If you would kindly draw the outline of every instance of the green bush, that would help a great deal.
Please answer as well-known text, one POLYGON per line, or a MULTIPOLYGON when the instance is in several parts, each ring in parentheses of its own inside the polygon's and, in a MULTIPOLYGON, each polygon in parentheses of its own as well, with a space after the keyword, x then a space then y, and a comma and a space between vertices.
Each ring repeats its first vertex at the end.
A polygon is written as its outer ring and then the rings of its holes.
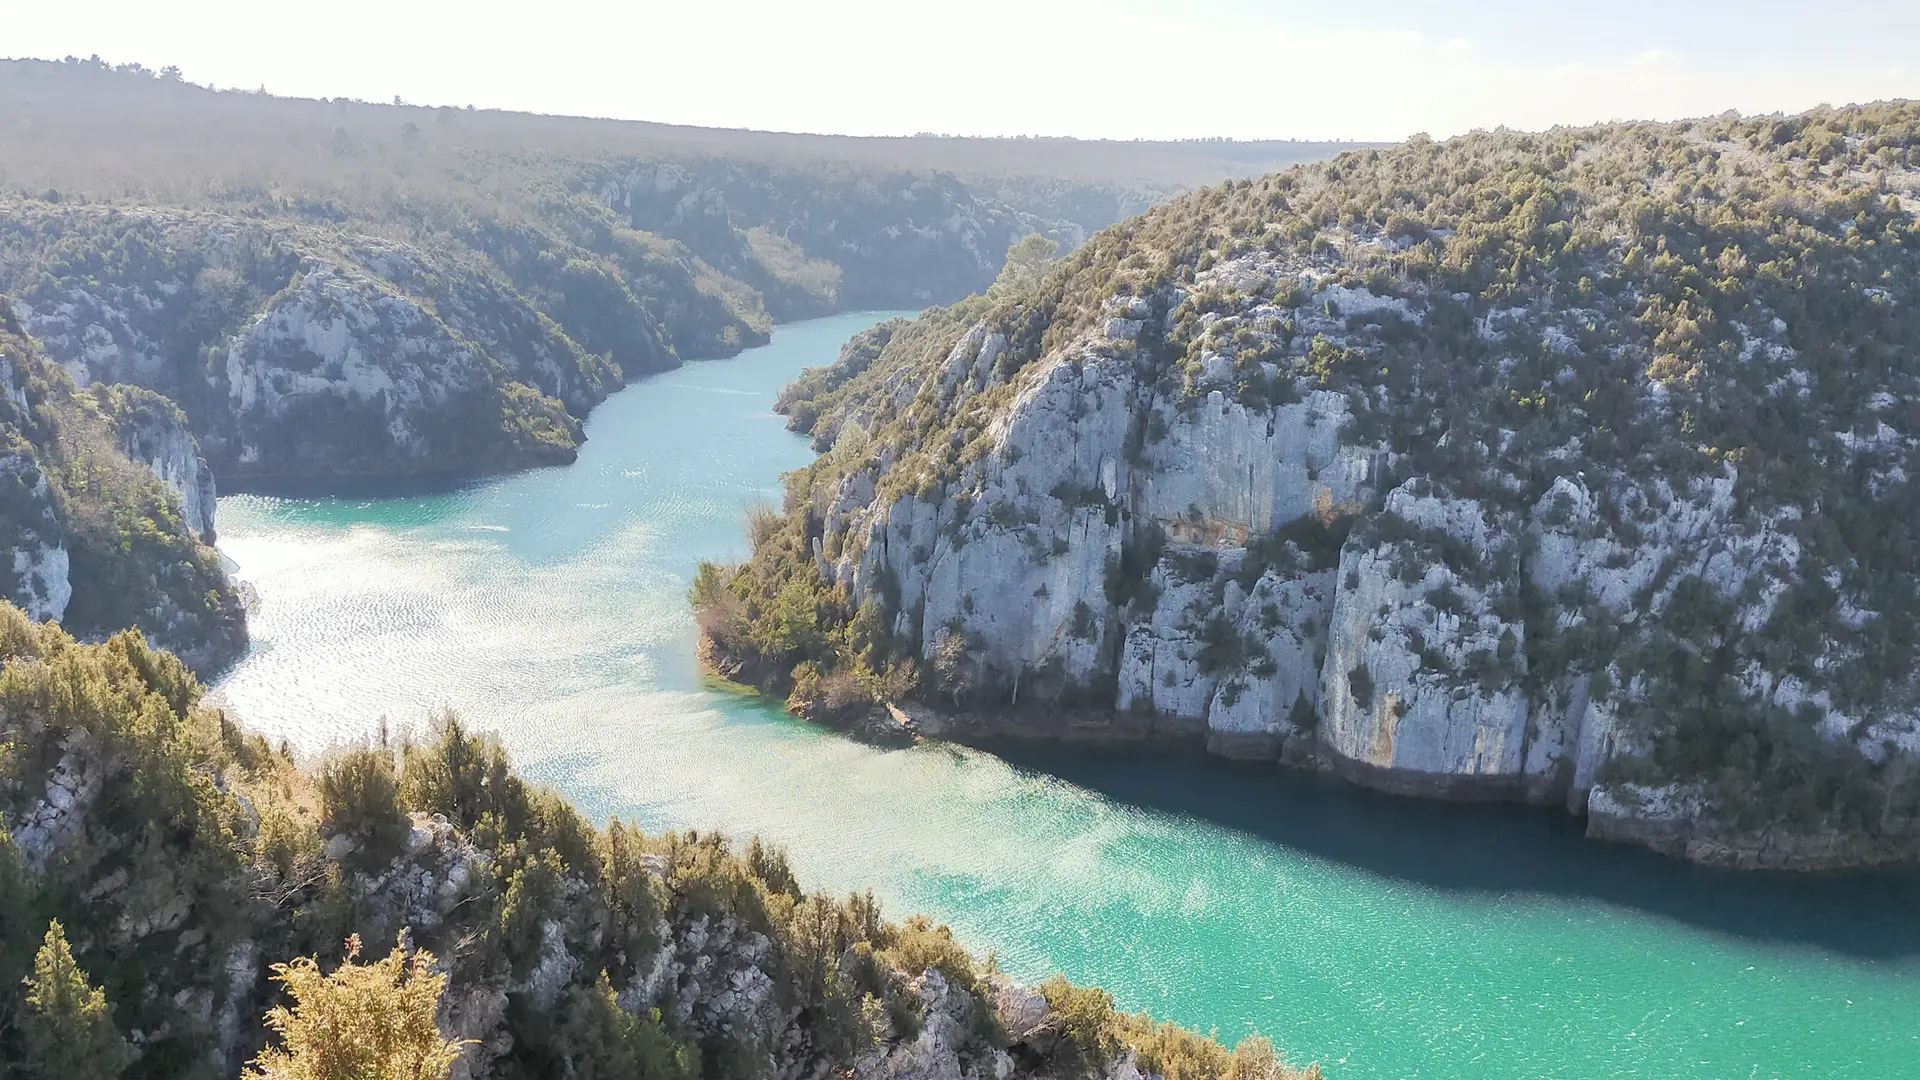
POLYGON ((363 747, 337 753, 323 763, 316 779, 322 827, 330 835, 346 835, 360 844, 365 861, 378 865, 398 854, 407 838, 410 825, 399 803, 399 789, 392 754, 388 749, 363 747))

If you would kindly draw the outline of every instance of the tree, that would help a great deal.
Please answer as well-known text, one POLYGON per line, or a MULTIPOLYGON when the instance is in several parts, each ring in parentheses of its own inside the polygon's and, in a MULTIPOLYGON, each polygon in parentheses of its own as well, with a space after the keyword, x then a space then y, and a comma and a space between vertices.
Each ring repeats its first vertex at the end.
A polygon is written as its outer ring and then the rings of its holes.
POLYGON ((323 827, 329 834, 345 834, 363 845, 369 862, 382 864, 399 852, 409 832, 409 821, 400 809, 398 784, 391 752, 384 747, 360 747, 339 754, 322 764, 317 783, 323 827))
POLYGON ((27 1008, 20 1019, 27 1075, 60 1077, 64 1080, 109 1080, 120 1075, 132 1059, 132 1051, 113 1026, 105 994, 90 983, 72 955, 60 921, 51 922, 27 983, 27 1008))
POLYGON ((1296 731, 1311 732, 1318 726, 1318 715, 1313 705, 1307 698, 1303 689, 1297 695, 1289 713, 1289 722, 1296 731))
POLYGON ((1058 243, 1040 234, 1031 234, 1017 242, 1009 248, 1004 266, 990 290, 989 295, 997 297, 1018 294, 1038 283, 1055 260, 1059 250, 1058 243))
POLYGON ((1367 664, 1361 663, 1351 670, 1348 675, 1349 687, 1354 703, 1363 710, 1371 708, 1374 686, 1367 664))
POLYGON ((665 1031, 657 1011, 637 1016, 623 1010, 604 972, 596 987, 573 990, 559 1027, 569 1076, 579 1080, 693 1080, 699 1076, 699 1059, 691 1046, 678 1042, 665 1031))
POLYGON ((443 1039, 434 1021, 447 979, 434 970, 434 956, 423 951, 407 954, 404 934, 388 957, 368 966, 356 962, 362 946, 357 935, 348 939, 346 960, 332 975, 323 975, 311 956, 274 966, 274 977, 295 1000, 292 1009, 280 1005, 269 1011, 265 1020, 283 1045, 264 1050, 252 1065, 249 1080, 444 1080, 464 1045, 443 1039))

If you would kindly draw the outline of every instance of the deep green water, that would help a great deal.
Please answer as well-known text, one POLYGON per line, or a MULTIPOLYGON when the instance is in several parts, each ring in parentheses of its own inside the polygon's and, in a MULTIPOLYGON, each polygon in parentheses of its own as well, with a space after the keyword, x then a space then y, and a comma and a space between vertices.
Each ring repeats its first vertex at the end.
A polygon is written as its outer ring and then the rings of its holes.
POLYGON ((1449 807, 1374 796, 1310 777, 1208 761, 1011 748, 1005 758, 946 746, 878 750, 808 727, 763 704, 702 685, 684 595, 696 558, 742 555, 744 511, 779 496, 777 476, 810 454, 768 409, 779 387, 876 317, 848 315, 780 329, 771 345, 728 361, 692 364, 628 388, 594 413, 580 462, 429 497, 368 500, 229 497, 219 503, 221 546, 260 593, 252 652, 217 688, 254 725, 311 751, 449 705, 503 736, 527 774, 558 786, 596 817, 764 834, 788 846, 806 883, 839 891, 872 886, 893 912, 929 911, 1023 978, 1059 971, 1110 988, 1122 1004, 1236 1037, 1256 1028, 1338 1080, 1603 1080, 1607 1078, 1920 1078, 1920 883, 1909 877, 1799 883, 1717 875, 1582 841, 1565 819, 1507 808, 1449 807))

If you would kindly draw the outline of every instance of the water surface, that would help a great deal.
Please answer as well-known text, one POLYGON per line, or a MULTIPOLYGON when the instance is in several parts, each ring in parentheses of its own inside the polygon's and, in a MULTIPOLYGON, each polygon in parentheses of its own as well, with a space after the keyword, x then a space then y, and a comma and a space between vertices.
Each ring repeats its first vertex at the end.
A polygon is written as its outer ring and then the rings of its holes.
POLYGON ((229 497, 219 503, 221 546, 260 593, 252 651, 217 687, 252 725, 310 751, 449 706, 502 735, 526 774, 559 787, 595 818, 763 834, 787 846, 805 883, 838 891, 872 887, 893 912, 928 911, 1022 978, 1058 971, 1108 987, 1122 1004, 1235 1037, 1256 1028, 1338 1080, 1546 1080, 1920 1077, 1920 883, 1899 876, 1811 882, 1718 875, 1583 841, 1566 818, 1499 807, 1449 807, 1374 796, 1316 778, 1204 760, 1012 746, 1002 756, 941 745, 882 751, 806 726, 767 704, 703 684, 684 596, 696 559, 743 556, 746 509, 779 499, 778 474, 809 461, 808 446, 769 411, 775 394, 801 367, 829 362, 845 338, 881 316, 847 315, 779 328, 771 344, 727 361, 701 362, 636 383, 594 412, 579 462, 430 496, 370 499, 229 497))

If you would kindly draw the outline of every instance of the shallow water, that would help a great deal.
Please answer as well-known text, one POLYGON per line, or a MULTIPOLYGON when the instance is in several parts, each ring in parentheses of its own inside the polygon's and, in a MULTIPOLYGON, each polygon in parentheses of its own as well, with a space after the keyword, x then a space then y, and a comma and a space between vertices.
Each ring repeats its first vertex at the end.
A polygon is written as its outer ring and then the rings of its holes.
POLYGON ((1108 987, 1122 1004, 1235 1037, 1255 1028, 1337 1080, 1601 1080, 1605 1078, 1920 1077, 1920 880, 1888 876, 1817 882, 1725 876, 1583 841, 1567 818, 1510 808, 1444 806, 1382 797, 1268 767, 1056 748, 1006 747, 1004 756, 940 745, 886 751, 854 743, 701 680, 684 596, 696 559, 742 556, 746 509, 779 500, 778 474, 810 460, 807 445, 768 410, 778 389, 804 366, 830 362, 844 338, 881 316, 846 315, 780 328, 771 344, 726 361, 696 363, 637 383, 596 410, 579 462, 428 496, 369 499, 226 497, 219 504, 221 547, 260 594, 252 651, 216 688, 254 726, 310 751, 390 725, 415 725, 443 704, 500 733, 527 775, 555 785, 595 817, 763 834, 787 846, 805 883, 838 891, 871 887, 894 913, 928 911, 1022 978, 1058 971, 1108 987))

